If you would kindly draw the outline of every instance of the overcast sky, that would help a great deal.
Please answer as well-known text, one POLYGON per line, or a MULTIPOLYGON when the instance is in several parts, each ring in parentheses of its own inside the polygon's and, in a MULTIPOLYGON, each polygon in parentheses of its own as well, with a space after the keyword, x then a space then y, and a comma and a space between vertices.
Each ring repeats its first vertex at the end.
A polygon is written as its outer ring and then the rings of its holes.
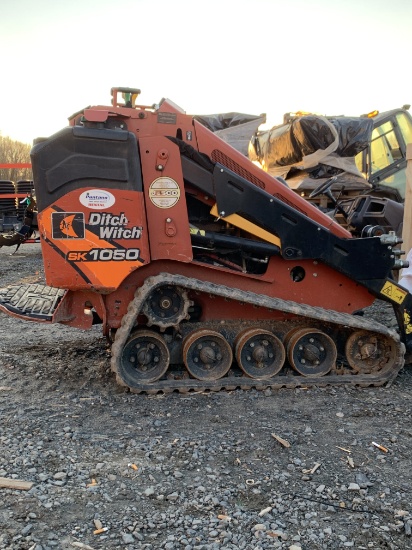
POLYGON ((0 10, 0 49, 1 55, 0 134, 29 143, 37 137, 50 135, 65 126, 71 114, 91 104, 109 104, 111 86, 137 87, 143 91, 137 103, 151 105, 166 96, 190 114, 211 114, 235 111, 250 114, 267 113, 269 125, 280 123, 284 112, 302 110, 325 114, 358 115, 376 109, 383 111, 412 102, 412 0, 210 0, 206 2, 193 0, 68 0, 2 0, 0 10))

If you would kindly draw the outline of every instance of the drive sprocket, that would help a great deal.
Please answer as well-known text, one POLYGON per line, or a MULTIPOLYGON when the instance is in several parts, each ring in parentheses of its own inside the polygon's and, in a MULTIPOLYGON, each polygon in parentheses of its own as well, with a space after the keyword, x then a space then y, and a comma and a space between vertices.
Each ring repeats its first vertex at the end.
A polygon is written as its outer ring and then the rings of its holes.
POLYGON ((190 319, 188 309, 193 304, 188 298, 188 294, 184 289, 177 286, 167 285, 156 287, 144 303, 142 313, 146 315, 147 319, 147 326, 149 327, 153 325, 158 326, 162 331, 169 327, 177 327, 181 321, 190 319))

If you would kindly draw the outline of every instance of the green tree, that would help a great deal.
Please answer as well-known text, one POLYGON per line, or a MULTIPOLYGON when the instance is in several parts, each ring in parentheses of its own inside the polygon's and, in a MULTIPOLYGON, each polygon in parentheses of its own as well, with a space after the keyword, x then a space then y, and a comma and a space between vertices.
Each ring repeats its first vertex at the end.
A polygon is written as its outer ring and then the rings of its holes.
MULTIPOLYGON (((21 142, 13 140, 8 137, 4 137, 0 135, 0 164, 31 163, 30 154, 31 146, 21 142)), ((10 180, 16 182, 20 180, 32 180, 32 172, 30 168, 18 169, 15 168, 11 169, 0 169, 0 180, 10 180)))

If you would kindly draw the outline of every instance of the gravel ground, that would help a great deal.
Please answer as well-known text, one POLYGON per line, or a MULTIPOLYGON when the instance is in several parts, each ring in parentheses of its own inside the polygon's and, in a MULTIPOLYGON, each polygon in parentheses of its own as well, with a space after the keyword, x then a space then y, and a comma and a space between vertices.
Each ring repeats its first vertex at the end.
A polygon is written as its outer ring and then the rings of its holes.
MULTIPOLYGON (((410 423, 412 379, 410 367, 404 368, 391 387, 361 389, 335 387, 292 390, 178 394, 150 396, 130 394, 118 386, 110 370, 110 353, 98 326, 88 332, 62 327, 25 322, 0 314, 0 477, 31 482, 28 490, 0 488, 0 550, 106 549, 259 550, 273 548, 299 550, 352 548, 359 550, 373 548, 412 549, 411 458, 412 427, 410 423), (383 445, 388 451, 384 452, 371 443, 383 445)), ((0 286, 21 282, 43 281, 40 245, 23 245, 13 257, 10 249, 0 249, 0 286)), ((367 312, 382 322, 394 324, 391 311, 376 304, 367 312)))

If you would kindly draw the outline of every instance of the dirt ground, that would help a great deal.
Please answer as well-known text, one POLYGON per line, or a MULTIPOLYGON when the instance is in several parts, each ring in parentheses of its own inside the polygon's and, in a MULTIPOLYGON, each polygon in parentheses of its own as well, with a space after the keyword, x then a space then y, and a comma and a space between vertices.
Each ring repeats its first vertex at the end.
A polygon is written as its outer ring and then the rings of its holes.
MULTIPOLYGON (((0 313, 0 477, 31 482, 30 490, 0 488, 0 549, 39 550, 79 548, 90 549, 233 549, 262 550, 268 548, 299 549, 380 548, 412 549, 412 448, 412 370, 407 366, 388 388, 331 387, 272 391, 239 391, 148 396, 131 394, 118 386, 110 370, 110 352, 98 326, 87 332, 55 325, 25 322, 0 313)), ((43 280, 40 245, 23 245, 15 255, 7 248, 0 249, 0 286, 43 280)), ((374 308, 379 321, 394 323, 387 309, 374 308)))

